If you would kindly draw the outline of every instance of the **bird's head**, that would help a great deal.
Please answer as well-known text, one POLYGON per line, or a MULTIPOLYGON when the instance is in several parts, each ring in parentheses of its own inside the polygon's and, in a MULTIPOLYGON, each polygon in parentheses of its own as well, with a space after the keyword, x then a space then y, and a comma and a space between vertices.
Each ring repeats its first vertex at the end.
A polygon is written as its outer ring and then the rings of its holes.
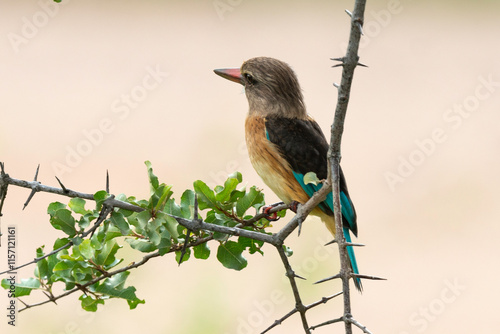
POLYGON ((277 59, 266 57, 257 57, 244 62, 240 68, 217 69, 213 71, 224 78, 241 84, 245 87, 245 91, 249 104, 249 113, 264 116, 278 116, 282 117, 306 119, 307 115, 301 90, 296 75, 289 65, 277 59))

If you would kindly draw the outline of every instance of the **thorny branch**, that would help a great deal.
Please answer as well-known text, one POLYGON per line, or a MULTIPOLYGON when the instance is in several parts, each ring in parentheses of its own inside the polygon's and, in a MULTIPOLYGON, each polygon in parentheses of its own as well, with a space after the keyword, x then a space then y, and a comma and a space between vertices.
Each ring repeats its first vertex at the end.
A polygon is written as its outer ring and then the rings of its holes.
POLYGON ((329 170, 329 178, 331 182, 333 190, 333 194, 336 235, 336 240, 339 249, 341 268, 339 275, 333 277, 341 277, 344 303, 344 310, 343 317, 334 320, 324 324, 343 321, 345 325, 345 330, 346 334, 351 334, 353 320, 351 311, 349 279, 353 277, 353 274, 349 264, 349 259, 346 246, 347 246, 342 230, 342 219, 340 199, 339 174, 339 167, 341 156, 341 140, 343 132, 345 117, 347 110, 354 73, 355 68, 359 65, 359 61, 358 51, 362 30, 366 0, 356 0, 355 3, 353 13, 346 11, 351 18, 351 27, 349 41, 346 55, 342 58, 333 59, 341 62, 342 70, 342 77, 340 86, 336 85, 338 89, 338 99, 333 123, 331 129, 331 134, 330 147, 328 152, 329 170))
MULTIPOLYGON (((343 291, 322 299, 309 305, 303 305, 296 283, 296 278, 302 278, 294 273, 283 248, 284 241, 301 224, 312 210, 324 199, 329 192, 333 192, 336 227, 336 231, 342 231, 342 224, 339 191, 339 165, 341 156, 340 151, 341 141, 354 70, 358 66, 366 66, 358 62, 358 53, 360 37, 362 33, 363 17, 366 0, 356 0, 353 13, 346 11, 351 17, 351 30, 347 52, 344 57, 333 59, 342 62, 337 65, 343 68, 341 85, 334 84, 338 89, 338 101, 331 130, 331 141, 328 155, 329 167, 329 174, 321 190, 314 194, 309 201, 298 206, 297 214, 278 232, 272 235, 246 230, 240 227, 250 225, 262 218, 265 214, 259 214, 251 219, 243 222, 234 227, 229 227, 206 223, 196 216, 193 220, 172 216, 181 225, 185 227, 190 231, 197 231, 201 230, 245 237, 269 243, 276 247, 283 263, 293 292, 296 304, 295 308, 284 316, 277 320, 262 333, 267 332, 297 312, 300 314, 305 333, 309 333, 316 328, 338 322, 344 322, 347 334, 352 333, 352 324, 361 329, 364 333, 371 334, 369 330, 352 317, 350 305, 349 279, 355 276, 364 279, 381 279, 377 277, 365 275, 354 275, 350 269, 346 245, 357 246, 359 245, 346 243, 342 233, 338 233, 335 240, 338 245, 341 261, 341 268, 340 273, 322 281, 338 278, 342 279, 343 291), (305 312, 342 294, 344 299, 344 312, 342 317, 329 320, 314 326, 308 326, 305 312)), ((0 162, 0 216, 9 185, 17 186, 32 189, 25 206, 37 192, 47 192, 69 197, 76 197, 89 200, 94 200, 93 194, 82 193, 68 189, 56 178, 62 188, 56 188, 44 185, 37 181, 38 168, 33 182, 11 178, 4 170, 4 164, 0 162)), ((39 303, 25 306, 21 311, 51 302, 55 302, 59 299, 86 288, 103 279, 140 266, 162 254, 158 251, 143 257, 140 261, 100 276, 86 283, 56 296, 49 294, 47 300, 39 303)), ((117 200, 111 195, 104 203, 99 217, 94 225, 81 236, 85 237, 94 232, 114 208, 120 208, 139 213, 145 209, 133 204, 117 200)), ((174 252, 201 244, 213 239, 212 235, 194 241, 186 245, 182 244, 173 246, 167 253, 174 252)), ((71 242, 45 255, 14 269, 18 269, 27 265, 36 263, 49 256, 72 246, 71 242)), ((283 204, 272 208, 267 214, 289 208, 283 204)), ((109 194, 109 179, 107 179, 106 188, 109 194)))

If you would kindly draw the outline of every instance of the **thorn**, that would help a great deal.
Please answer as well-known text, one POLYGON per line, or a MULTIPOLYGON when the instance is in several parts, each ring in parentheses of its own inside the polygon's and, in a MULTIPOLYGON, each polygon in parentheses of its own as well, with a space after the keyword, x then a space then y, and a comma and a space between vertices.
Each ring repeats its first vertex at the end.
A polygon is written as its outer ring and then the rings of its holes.
POLYGON ((366 246, 364 244, 356 243, 346 242, 345 245, 348 246, 358 247, 362 247, 366 246))
POLYGON ((0 162, 0 167, 2 176, 3 176, 5 175, 4 164, 3 162, 0 162))
POLYGON ((301 232, 302 225, 302 221, 300 220, 299 219, 298 226, 298 236, 300 236, 301 232))
POLYGON ((333 85, 335 87, 338 89, 340 86, 339 84, 334 82, 333 85))
POLYGON ((339 58, 330 58, 331 60, 340 62, 341 63, 332 66, 332 68, 337 67, 344 66, 345 62, 345 57, 341 57, 339 58))
MULTIPOLYGON (((24 210, 31 200, 37 191, 38 191, 37 186, 33 186, 32 189, 32 190, 28 198, 24 204, 23 209, 24 210)), ((33 180, 39 184, 41 183, 37 181, 38 173, 39 173, 40 163, 37 167, 36 172, 33 180)))
POLYGON ((35 188, 33 188, 28 198, 24 204, 22 211, 23 210, 27 207, 27 206, 31 200, 34 196, 37 191, 37 189, 35 188))
POLYGON ((195 193, 194 204, 194 215, 193 219, 197 221, 198 219, 198 203, 197 196, 195 193))
POLYGON ((299 275, 297 275, 294 271, 293 276, 293 277, 298 278, 303 280, 307 280, 307 279, 299 275))
POLYGON ((346 57, 340 57, 338 58, 330 58, 330 60, 342 62, 344 62, 345 58, 346 57))
POLYGON ((359 274, 352 274, 353 277, 365 279, 374 280, 388 280, 385 278, 374 276, 359 274))
POLYGON ((324 246, 327 246, 333 244, 337 242, 336 239, 333 239, 333 240, 325 244, 324 246))
POLYGON ((339 274, 332 276, 318 281, 312 284, 318 284, 331 280, 336 279, 341 277, 340 274, 339 274))
POLYGON ((68 190, 62 183, 56 175, 55 177, 61 187, 66 194, 68 191, 68 190))
POLYGON ((363 67, 367 67, 369 66, 362 63, 358 62, 357 65, 363 67))
POLYGON ((109 187, 109 173, 107 169, 106 174, 106 191, 109 195, 110 192, 109 187))
POLYGON ((37 181, 38 174, 40 166, 40 164, 38 164, 35 175, 34 180, 35 181, 37 181))
POLYGON ((364 35, 364 34, 361 23, 358 22, 358 27, 360 31, 360 34, 363 35, 364 35))
POLYGON ((321 303, 325 303, 330 300, 338 296, 343 294, 343 291, 341 291, 337 293, 327 297, 322 297, 321 301, 323 302, 321 303))
POLYGON ((190 237, 192 231, 189 229, 188 228, 186 236, 181 253, 178 264, 179 267, 182 262, 183 258, 187 250, 187 246, 189 241, 189 237, 190 237))
POLYGON ((352 14, 349 10, 345 9, 345 11, 351 18, 352 16, 352 14))
POLYGON ((29 308, 29 305, 25 303, 25 302, 20 299, 17 299, 27 308, 29 308))

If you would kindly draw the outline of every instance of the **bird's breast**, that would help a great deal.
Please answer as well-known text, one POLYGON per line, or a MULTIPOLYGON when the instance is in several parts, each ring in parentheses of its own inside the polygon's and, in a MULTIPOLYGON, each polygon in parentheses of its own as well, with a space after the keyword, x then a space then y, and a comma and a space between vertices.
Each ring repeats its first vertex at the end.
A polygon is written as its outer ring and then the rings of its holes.
POLYGON ((304 204, 309 198, 300 185, 296 180, 289 163, 284 159, 276 146, 266 138, 266 127, 264 118, 257 116, 248 116, 245 123, 246 142, 251 162, 254 168, 267 186, 285 203, 289 203, 293 200, 297 201, 304 204))

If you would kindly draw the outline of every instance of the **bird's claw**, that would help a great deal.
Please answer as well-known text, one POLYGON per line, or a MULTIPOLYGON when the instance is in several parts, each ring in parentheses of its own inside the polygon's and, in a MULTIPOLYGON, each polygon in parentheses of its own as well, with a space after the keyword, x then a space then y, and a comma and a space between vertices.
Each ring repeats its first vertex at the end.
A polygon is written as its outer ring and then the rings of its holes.
POLYGON ((290 210, 294 212, 295 213, 297 213, 298 207, 301 204, 297 201, 293 200, 293 202, 292 200, 289 206, 290 210))
POLYGON ((262 212, 264 215, 265 219, 266 219, 269 221, 276 221, 280 219, 280 217, 278 217, 277 212, 270 213, 268 212, 276 206, 274 205, 271 205, 263 207, 262 212))

